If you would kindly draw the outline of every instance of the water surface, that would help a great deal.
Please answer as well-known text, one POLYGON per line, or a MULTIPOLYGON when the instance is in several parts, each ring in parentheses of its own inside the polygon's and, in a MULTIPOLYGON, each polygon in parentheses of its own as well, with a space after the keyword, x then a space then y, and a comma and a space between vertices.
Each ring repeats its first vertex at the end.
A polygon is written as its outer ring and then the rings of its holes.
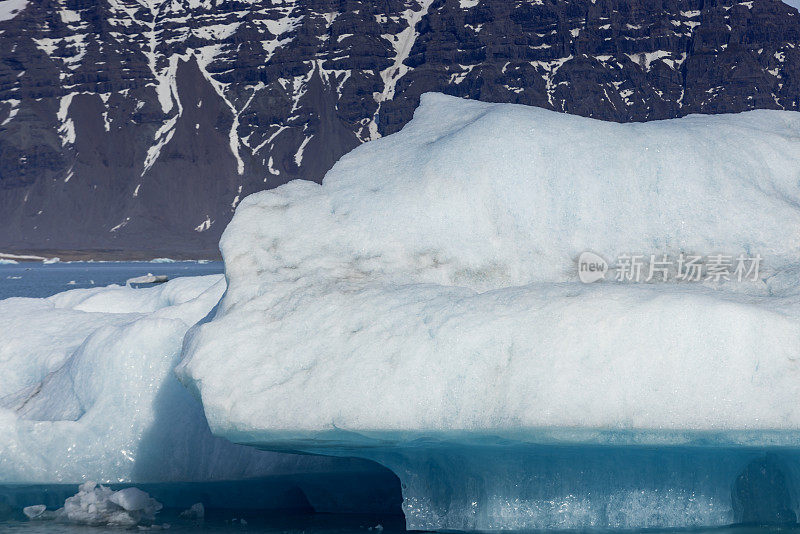
POLYGON ((0 264, 0 299, 12 297, 47 297, 66 290, 81 288, 101 287, 113 284, 124 285, 128 279, 148 274, 167 275, 170 279, 182 276, 193 276, 223 273, 223 265, 221 261, 206 262, 188 261, 166 263, 140 262, 64 262, 49 264, 38 262, 21 262, 17 264, 0 264))

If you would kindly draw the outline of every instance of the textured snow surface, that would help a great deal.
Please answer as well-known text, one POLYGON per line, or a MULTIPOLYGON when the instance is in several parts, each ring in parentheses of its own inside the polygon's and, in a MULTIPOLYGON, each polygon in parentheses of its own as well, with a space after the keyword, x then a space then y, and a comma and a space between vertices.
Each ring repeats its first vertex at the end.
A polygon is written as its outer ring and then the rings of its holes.
POLYGON ((412 122, 399 133, 361 146, 340 160, 320 185, 299 180, 243 199, 221 242, 229 287, 212 319, 189 333, 178 373, 200 395, 213 432, 244 442, 276 443, 350 431, 367 437, 406 439, 458 433, 571 441, 641 440, 682 442, 693 439, 683 431, 720 433, 722 441, 751 444, 797 441, 800 411, 795 400, 800 392, 800 300, 797 281, 800 234, 800 113, 761 111, 722 116, 698 116, 640 124, 609 123, 521 106, 483 103, 425 94, 412 122), (759 254, 764 258, 759 281, 737 283, 598 283, 587 287, 577 281, 576 259, 589 249, 611 261, 621 254, 759 254))
MULTIPOLYGON (((299 473, 332 473, 369 468, 357 462, 326 458, 268 453, 233 444, 210 433, 200 405, 172 374, 186 330, 208 314, 226 288, 222 275, 179 278, 158 287, 143 289, 116 286, 68 291, 45 299, 13 298, 0 301, 0 429, 0 483, 54 484, 93 480, 113 482, 211 481, 299 473)), ((125 508, 136 494, 117 493, 118 505, 125 508)))

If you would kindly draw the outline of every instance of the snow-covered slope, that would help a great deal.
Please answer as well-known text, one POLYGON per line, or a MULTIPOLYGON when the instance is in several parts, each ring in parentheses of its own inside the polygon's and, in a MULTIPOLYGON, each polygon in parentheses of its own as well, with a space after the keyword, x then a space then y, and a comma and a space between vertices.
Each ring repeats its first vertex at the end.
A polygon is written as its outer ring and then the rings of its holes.
POLYGON ((800 113, 759 111, 720 116, 698 116, 641 124, 615 124, 507 104, 485 104, 430 93, 402 132, 359 147, 336 163, 321 185, 299 181, 245 198, 221 241, 229 286, 212 319, 189 332, 178 373, 200 397, 213 432, 244 444, 371 457, 391 467, 403 480, 408 526, 415 528, 517 528, 571 526, 669 526, 733 522, 736 508, 730 501, 731 483, 754 459, 752 451, 705 458, 697 453, 619 467, 626 453, 609 452, 593 468, 588 456, 531 458, 531 444, 563 443, 737 446, 800 445, 800 283, 800 113), (703 255, 707 275, 713 268, 709 256, 762 257, 759 274, 750 280, 684 282, 668 281, 579 283, 576 262, 589 249, 619 268, 623 254, 703 255), (561 485, 549 501, 544 485, 523 493, 526 477, 544 476, 542 470, 563 469, 561 485), (635 511, 625 495, 634 495, 649 469, 667 493, 644 493, 635 511), (643 514, 657 502, 666 498, 670 512, 648 522, 643 514), (565 516, 545 507, 547 502, 564 502, 565 516), (510 452, 497 452, 500 443, 516 443, 510 452), (597 467, 600 479, 579 475, 597 467))

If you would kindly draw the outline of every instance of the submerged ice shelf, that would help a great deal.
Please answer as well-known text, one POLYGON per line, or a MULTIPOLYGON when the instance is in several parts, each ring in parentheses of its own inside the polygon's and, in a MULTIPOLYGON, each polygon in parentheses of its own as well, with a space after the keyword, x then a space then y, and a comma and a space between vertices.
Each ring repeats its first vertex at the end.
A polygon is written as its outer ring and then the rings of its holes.
MULTIPOLYGON (((717 447, 550 445, 484 440, 483 445, 454 442, 433 443, 429 440, 398 444, 386 442, 370 447, 332 447, 321 438, 321 443, 305 445, 308 452, 370 458, 390 468, 401 480, 404 495, 403 510, 409 530, 505 530, 619 528, 625 529, 709 527, 736 524, 794 524, 799 504, 796 490, 800 475, 800 449, 775 450, 717 447)), ((276 442, 261 445, 277 449, 287 444, 276 442)))
POLYGON ((417 529, 466 529, 711 526, 750 521, 795 522, 800 504, 800 231, 800 113, 763 111, 632 124, 608 123, 531 108, 425 95, 413 120, 400 133, 363 145, 341 159, 320 184, 298 181, 246 198, 220 241, 229 285, 215 311, 187 333, 177 374, 201 401, 212 433, 264 449, 368 458, 388 467, 401 479, 407 527, 417 529), (759 275, 743 281, 674 282, 643 283, 604 281, 590 286, 578 282, 576 260, 589 250, 612 262, 623 254, 760 256, 759 275))

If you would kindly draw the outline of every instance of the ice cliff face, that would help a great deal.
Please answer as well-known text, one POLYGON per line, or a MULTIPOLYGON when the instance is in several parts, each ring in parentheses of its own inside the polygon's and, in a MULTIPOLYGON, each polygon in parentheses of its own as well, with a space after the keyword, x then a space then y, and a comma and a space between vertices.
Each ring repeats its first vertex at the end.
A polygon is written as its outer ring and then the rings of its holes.
POLYGON ((520 103, 609 120, 638 121, 676 117, 692 113, 735 112, 758 108, 799 109, 800 17, 796 10, 776 0, 721 1, 679 0, 655 4, 638 1, 509 2, 504 0, 287 1, 283 2, 239 1, 222 3, 165 0, 13 1, 0 8, 0 43, 4 51, 0 69, 0 244, 4 248, 77 248, 151 254, 211 254, 235 207, 246 195, 299 178, 318 181, 339 157, 363 142, 396 132, 410 119, 422 92, 435 91, 487 101, 520 103))
POLYGON ((800 413, 794 400, 800 393, 800 284, 800 113, 762 110, 721 116, 697 116, 639 124, 610 123, 521 106, 482 103, 429 94, 402 132, 359 147, 336 163, 321 185, 299 181, 245 198, 221 240, 229 285, 212 319, 188 334, 178 375, 200 396, 213 433, 258 447, 368 457, 390 467, 403 481, 407 524, 416 529, 568 528, 721 525, 756 516, 769 522, 783 515, 764 510, 763 502, 784 502, 795 513, 800 503, 787 488, 799 473, 800 413), (668 281, 579 283, 576 261, 588 249, 613 262, 624 255, 760 256, 760 274, 748 280, 684 282, 668 281), (769 473, 769 498, 752 498, 760 479, 747 473, 769 473), (777 456, 764 456, 762 447, 779 446, 777 456))

